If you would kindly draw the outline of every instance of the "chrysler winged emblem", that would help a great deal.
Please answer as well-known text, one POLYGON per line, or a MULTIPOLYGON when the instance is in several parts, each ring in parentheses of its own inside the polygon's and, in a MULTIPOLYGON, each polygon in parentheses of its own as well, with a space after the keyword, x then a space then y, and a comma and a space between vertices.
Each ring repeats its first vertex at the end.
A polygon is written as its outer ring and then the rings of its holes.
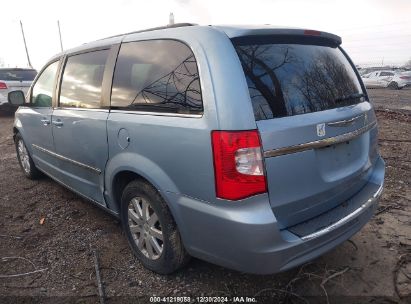
POLYGON ((318 137, 324 137, 326 133, 325 130, 325 123, 320 123, 322 124, 317 124, 317 133, 318 137))

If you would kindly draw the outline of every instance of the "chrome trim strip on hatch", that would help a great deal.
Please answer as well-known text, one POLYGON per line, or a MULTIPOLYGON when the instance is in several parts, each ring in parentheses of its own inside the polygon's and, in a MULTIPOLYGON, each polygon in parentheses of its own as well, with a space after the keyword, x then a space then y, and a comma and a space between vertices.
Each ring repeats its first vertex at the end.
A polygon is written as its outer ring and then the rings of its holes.
POLYGON ((381 196, 383 189, 383 185, 381 185, 375 193, 364 203, 357 209, 348 215, 341 219, 335 223, 325 228, 311 234, 305 236, 300 238, 304 241, 307 241, 321 236, 322 235, 326 234, 336 229, 345 224, 354 218, 368 208, 381 196))
POLYGON ((40 151, 44 152, 57 158, 62 160, 67 161, 73 164, 78 166, 89 170, 97 174, 101 174, 101 170, 80 162, 74 160, 61 155, 39 146, 34 144, 32 144, 33 147, 40 151))
POLYGON ((266 158, 279 156, 308 150, 321 148, 332 145, 348 141, 353 139, 367 132, 373 128, 377 125, 377 121, 375 121, 367 125, 354 131, 343 134, 333 137, 331 137, 315 141, 305 143, 276 149, 264 151, 264 157, 266 158))
POLYGON ((334 127, 341 127, 348 126, 354 124, 355 121, 365 116, 366 115, 363 114, 356 116, 352 118, 344 120, 332 122, 327 123, 327 126, 334 127))

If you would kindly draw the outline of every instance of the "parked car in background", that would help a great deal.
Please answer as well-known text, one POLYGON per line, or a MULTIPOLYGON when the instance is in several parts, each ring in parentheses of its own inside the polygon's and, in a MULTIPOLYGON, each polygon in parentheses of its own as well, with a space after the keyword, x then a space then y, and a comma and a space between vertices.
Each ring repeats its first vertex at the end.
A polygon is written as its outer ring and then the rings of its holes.
POLYGON ((390 71, 375 71, 361 76, 362 79, 366 88, 384 88, 397 89, 401 89, 406 86, 410 83, 410 76, 406 74, 400 72, 390 71))
POLYGON ((400 79, 399 81, 401 84, 401 86, 404 82, 406 87, 411 86, 411 71, 407 71, 396 74, 396 76, 400 79))
POLYGON ((37 71, 33 69, 21 68, 0 68, 0 110, 8 110, 17 109, 17 107, 14 107, 8 103, 7 97, 9 92, 17 90, 21 90, 26 94, 32 82, 37 74, 37 71))
POLYGON ((177 25, 125 34, 89 43, 57 55, 48 62, 36 78, 25 101, 21 91, 9 92, 9 102, 22 105, 16 113, 13 130, 18 160, 25 175, 33 180, 42 172, 121 219, 125 234, 134 253, 144 266, 159 273, 170 273, 183 266, 191 256, 244 272, 267 274, 286 270, 318 257, 348 239, 362 228, 372 217, 383 188, 385 165, 379 153, 377 120, 363 83, 351 60, 341 47, 341 38, 333 34, 309 30, 271 27, 177 25))

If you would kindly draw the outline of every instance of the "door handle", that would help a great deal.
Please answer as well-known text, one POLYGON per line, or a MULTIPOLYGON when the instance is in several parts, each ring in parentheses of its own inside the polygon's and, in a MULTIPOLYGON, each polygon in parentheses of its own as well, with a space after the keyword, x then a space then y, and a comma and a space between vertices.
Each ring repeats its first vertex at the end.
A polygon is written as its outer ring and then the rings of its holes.
POLYGON ((53 121, 53 124, 57 127, 62 127, 63 126, 63 122, 59 120, 55 121, 53 121))
POLYGON ((41 122, 42 122, 44 126, 46 126, 50 124, 50 120, 48 119, 42 119, 41 122))

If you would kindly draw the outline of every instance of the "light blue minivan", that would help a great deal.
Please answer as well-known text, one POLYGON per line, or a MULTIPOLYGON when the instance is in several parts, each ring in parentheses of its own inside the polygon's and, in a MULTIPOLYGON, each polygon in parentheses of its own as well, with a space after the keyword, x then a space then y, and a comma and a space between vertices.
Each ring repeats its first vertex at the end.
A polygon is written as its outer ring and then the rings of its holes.
POLYGON ((20 107, 16 113, 13 129, 18 159, 27 178, 37 178, 42 172, 121 219, 123 227, 133 252, 145 267, 162 274, 171 273, 186 264, 191 256, 243 272, 265 274, 283 271, 315 258, 348 239, 362 228, 372 216, 383 188, 384 164, 378 149, 376 116, 360 77, 351 60, 340 46, 342 38, 325 32, 264 26, 257 27, 201 26, 189 24, 177 25, 130 33, 92 42, 54 56, 38 74, 26 98, 20 90, 8 94, 9 102, 20 107))

